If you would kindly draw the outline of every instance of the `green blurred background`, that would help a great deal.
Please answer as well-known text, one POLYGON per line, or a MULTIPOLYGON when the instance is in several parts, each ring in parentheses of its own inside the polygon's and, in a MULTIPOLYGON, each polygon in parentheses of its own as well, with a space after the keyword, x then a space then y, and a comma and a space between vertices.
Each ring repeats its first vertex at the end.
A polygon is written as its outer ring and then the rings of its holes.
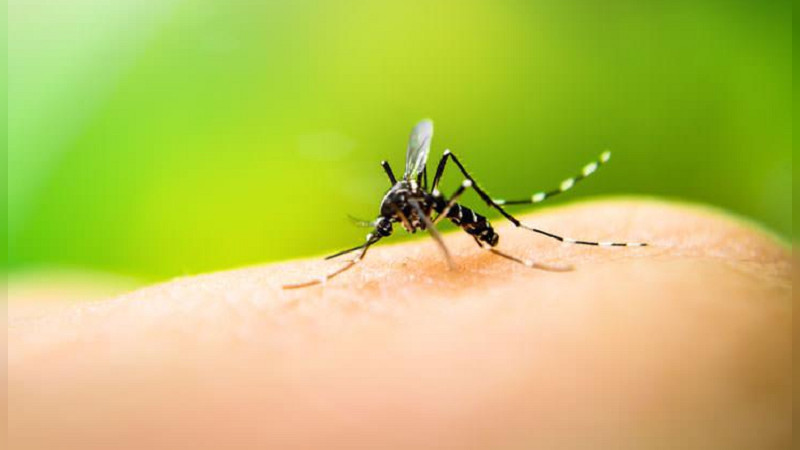
MULTIPOLYGON (((75 268, 128 275, 145 282, 181 275, 321 253, 360 242, 365 231, 352 227, 345 214, 373 218, 387 182, 378 162, 386 158, 401 172, 409 129, 421 118, 431 117, 437 126, 432 155, 450 147, 459 154, 486 188, 497 197, 521 197, 554 186, 606 148, 614 150, 612 164, 556 203, 593 195, 628 193, 670 197, 714 204, 755 219, 789 240, 794 234, 792 219, 792 3, 788 1, 575 2, 571 1, 411 1, 65 0, 9 0, 8 13, 8 268, 12 273, 41 268, 75 268)), ((450 173, 449 186, 461 181, 450 173)))

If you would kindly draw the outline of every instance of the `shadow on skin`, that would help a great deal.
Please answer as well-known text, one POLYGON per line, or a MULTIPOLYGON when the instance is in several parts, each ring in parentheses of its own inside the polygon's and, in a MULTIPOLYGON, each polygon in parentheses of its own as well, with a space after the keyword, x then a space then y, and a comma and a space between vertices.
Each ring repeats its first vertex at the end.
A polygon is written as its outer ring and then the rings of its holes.
POLYGON ((37 319, 12 321, 9 331, 9 435, 12 448, 332 447, 397 448, 788 448, 791 444, 792 261, 789 249, 761 230, 713 210, 653 201, 619 200, 577 204, 520 217, 526 223, 575 238, 646 241, 645 248, 602 248, 565 245, 494 220, 500 235, 500 250, 547 264, 570 264, 576 269, 566 273, 540 272, 481 250, 470 237, 458 231, 444 236, 458 269, 450 271, 432 240, 373 247, 362 263, 323 286, 287 291, 280 285, 321 276, 347 261, 304 260, 178 279, 110 300, 82 306, 37 319))

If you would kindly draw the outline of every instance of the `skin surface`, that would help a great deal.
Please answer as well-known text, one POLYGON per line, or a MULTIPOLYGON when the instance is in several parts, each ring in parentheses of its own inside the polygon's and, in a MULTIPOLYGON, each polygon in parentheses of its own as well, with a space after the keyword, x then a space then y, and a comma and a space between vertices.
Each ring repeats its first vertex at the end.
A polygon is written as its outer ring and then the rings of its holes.
POLYGON ((573 272, 551 273, 512 263, 478 248, 470 237, 458 231, 444 235, 458 269, 450 271, 431 239, 373 247, 363 262, 323 286, 287 291, 280 285, 320 276, 347 262, 312 259, 183 278, 104 301, 76 306, 40 317, 11 320, 8 334, 9 448, 423 448, 725 448, 790 448, 792 430, 792 258, 790 249, 751 225, 711 210, 646 200, 607 200, 558 208, 521 216, 523 222, 579 239, 648 241, 646 248, 602 248, 566 245, 513 227, 496 218, 501 250, 542 262, 574 265, 573 272))

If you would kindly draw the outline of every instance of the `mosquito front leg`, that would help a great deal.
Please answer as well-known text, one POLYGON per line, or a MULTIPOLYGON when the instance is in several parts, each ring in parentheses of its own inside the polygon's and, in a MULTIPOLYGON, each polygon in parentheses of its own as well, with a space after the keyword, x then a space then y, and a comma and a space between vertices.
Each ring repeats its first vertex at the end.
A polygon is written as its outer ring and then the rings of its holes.
POLYGON ((300 283, 283 285, 282 289, 295 289, 313 286, 319 284, 323 284, 329 280, 351 268, 363 259, 369 247, 380 240, 380 236, 371 233, 367 235, 366 242, 360 246, 345 250, 337 253, 326 258, 327 259, 333 258, 359 249, 361 250, 356 257, 349 261, 343 266, 335 271, 321 277, 321 278, 300 283))

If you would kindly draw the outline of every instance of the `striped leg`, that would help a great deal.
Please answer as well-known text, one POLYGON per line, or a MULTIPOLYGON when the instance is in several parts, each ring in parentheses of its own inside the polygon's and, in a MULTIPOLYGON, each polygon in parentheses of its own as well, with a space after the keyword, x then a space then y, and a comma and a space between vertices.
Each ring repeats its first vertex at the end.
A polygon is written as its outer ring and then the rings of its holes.
POLYGON ((640 247, 647 246, 647 243, 633 242, 600 242, 590 241, 561 236, 539 229, 522 224, 517 226, 535 232, 560 241, 565 243, 605 247, 640 247))
POLYGON ((371 233, 367 235, 367 241, 360 246, 337 253, 326 258, 327 259, 333 258, 356 250, 361 249, 358 255, 343 266, 335 271, 323 276, 319 279, 311 280, 306 282, 283 285, 282 289, 297 289, 325 283, 329 280, 351 268, 363 259, 369 247, 377 242, 381 239, 380 236, 371 233))
MULTIPOLYGON (((646 243, 626 242, 597 242, 560 236, 550 232, 522 224, 520 221, 506 211, 501 205, 496 202, 480 187, 472 176, 467 172, 465 168, 454 154, 447 149, 439 162, 433 183, 433 188, 436 189, 441 178, 448 159, 452 159, 478 195, 491 207, 495 209, 508 220, 513 223, 516 227, 520 227, 566 243, 607 247, 616 247, 627 246, 634 247, 647 245, 646 243)), ((605 157, 601 156, 598 165, 608 160, 608 156, 605 157)), ((587 170, 592 164, 584 168, 590 175, 597 167, 587 170)))
POLYGON ((500 205, 532 204, 539 203, 547 199, 569 190, 580 181, 588 177, 596 171, 599 167, 607 162, 610 158, 611 153, 607 151, 601 154, 598 159, 584 166, 580 172, 576 176, 563 180, 557 189, 535 193, 529 199, 515 200, 509 200, 495 199, 494 202, 500 205))

